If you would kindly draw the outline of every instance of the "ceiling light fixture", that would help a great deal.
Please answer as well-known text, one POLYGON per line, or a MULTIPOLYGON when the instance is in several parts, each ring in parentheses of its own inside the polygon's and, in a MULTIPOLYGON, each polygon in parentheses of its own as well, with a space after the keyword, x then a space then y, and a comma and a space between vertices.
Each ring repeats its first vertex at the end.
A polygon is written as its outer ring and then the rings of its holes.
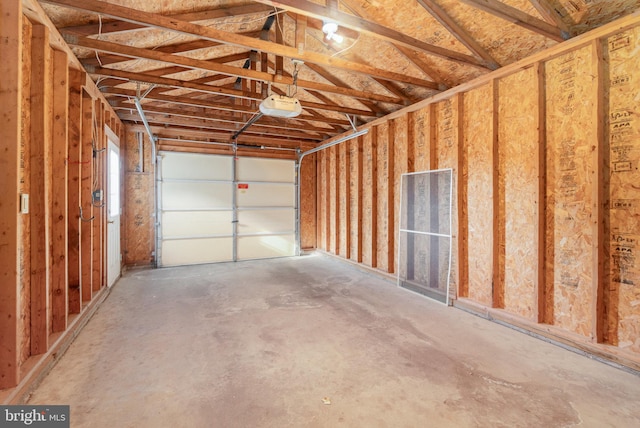
POLYGON ((323 21, 323 25, 322 29, 323 33, 325 33, 327 40, 332 40, 337 43, 341 43, 343 41, 343 37, 337 34, 338 28, 338 24, 333 21, 323 21))

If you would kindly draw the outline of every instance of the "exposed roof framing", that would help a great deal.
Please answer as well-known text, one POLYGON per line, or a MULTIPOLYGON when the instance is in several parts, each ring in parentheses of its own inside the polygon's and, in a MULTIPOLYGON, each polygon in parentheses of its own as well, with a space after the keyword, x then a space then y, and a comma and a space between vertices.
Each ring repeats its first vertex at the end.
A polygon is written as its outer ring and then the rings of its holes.
MULTIPOLYGON (((237 143, 286 147, 312 147, 352 127, 345 115, 353 116, 362 124, 533 54, 640 8, 640 0, 419 0, 400 2, 396 0, 200 0, 39 0, 45 12, 122 119, 135 130, 143 125, 132 101, 145 93, 141 103, 153 131, 161 138, 172 138, 171 147, 179 147, 181 139, 192 141, 185 148, 197 150, 199 142, 228 142, 249 120, 253 124, 238 136, 237 143), (303 113, 295 118, 256 117, 260 102, 270 94, 295 94, 303 107, 303 113), (326 20, 336 21, 342 42, 326 38, 321 29, 326 20)), ((22 0, 27 12, 39 6, 32 0, 22 0)))
POLYGON ((569 38, 569 35, 563 32, 560 28, 545 21, 532 16, 497 0, 459 0, 465 3, 532 31, 557 41, 563 41, 569 38))

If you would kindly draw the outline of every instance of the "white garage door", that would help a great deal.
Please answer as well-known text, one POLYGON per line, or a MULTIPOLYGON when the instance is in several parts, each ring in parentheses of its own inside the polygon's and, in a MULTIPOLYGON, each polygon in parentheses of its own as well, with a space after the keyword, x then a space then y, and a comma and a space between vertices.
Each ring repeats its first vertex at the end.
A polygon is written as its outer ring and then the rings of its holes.
POLYGON ((256 158, 236 158, 229 156, 161 152, 158 189, 159 201, 159 240, 158 265, 171 266, 276 257, 295 255, 295 166, 294 161, 256 158))

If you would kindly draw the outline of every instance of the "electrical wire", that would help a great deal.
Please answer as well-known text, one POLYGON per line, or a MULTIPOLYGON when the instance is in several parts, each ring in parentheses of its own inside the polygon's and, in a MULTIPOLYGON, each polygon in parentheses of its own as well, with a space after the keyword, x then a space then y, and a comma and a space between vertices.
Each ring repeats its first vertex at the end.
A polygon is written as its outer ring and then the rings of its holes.
POLYGON ((98 204, 94 196, 96 192, 100 190, 99 188, 100 166, 100 162, 97 161, 97 155, 101 153, 106 151, 106 148, 98 149, 96 143, 99 139, 97 118, 95 113, 95 109, 92 109, 92 121, 93 125, 92 134, 92 139, 93 161, 92 168, 93 172, 92 195, 91 201, 92 206, 97 208, 101 208, 105 206, 104 201, 104 197, 100 198, 100 202, 98 204))
MULTIPOLYGON (((102 35, 102 15, 98 15, 99 21, 99 29, 97 39, 100 40, 102 35)), ((96 49, 95 54, 96 58, 101 68, 103 65, 99 56, 99 54, 97 50, 96 49)))
POLYGON ((358 33, 358 36, 356 40, 349 46, 331 55, 331 57, 334 57, 343 53, 349 50, 355 46, 358 42, 360 39, 360 33, 358 33))

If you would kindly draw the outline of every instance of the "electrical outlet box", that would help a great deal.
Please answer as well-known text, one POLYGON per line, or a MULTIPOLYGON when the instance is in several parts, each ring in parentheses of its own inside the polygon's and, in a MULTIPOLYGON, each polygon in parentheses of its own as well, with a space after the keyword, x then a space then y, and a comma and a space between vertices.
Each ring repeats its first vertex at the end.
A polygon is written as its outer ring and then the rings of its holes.
POLYGON ((21 194, 20 197, 20 213, 24 214, 28 214, 29 212, 29 194, 21 194))
POLYGON ((102 189, 98 189, 93 192, 93 201, 96 202, 102 202, 103 198, 103 191, 102 189))

